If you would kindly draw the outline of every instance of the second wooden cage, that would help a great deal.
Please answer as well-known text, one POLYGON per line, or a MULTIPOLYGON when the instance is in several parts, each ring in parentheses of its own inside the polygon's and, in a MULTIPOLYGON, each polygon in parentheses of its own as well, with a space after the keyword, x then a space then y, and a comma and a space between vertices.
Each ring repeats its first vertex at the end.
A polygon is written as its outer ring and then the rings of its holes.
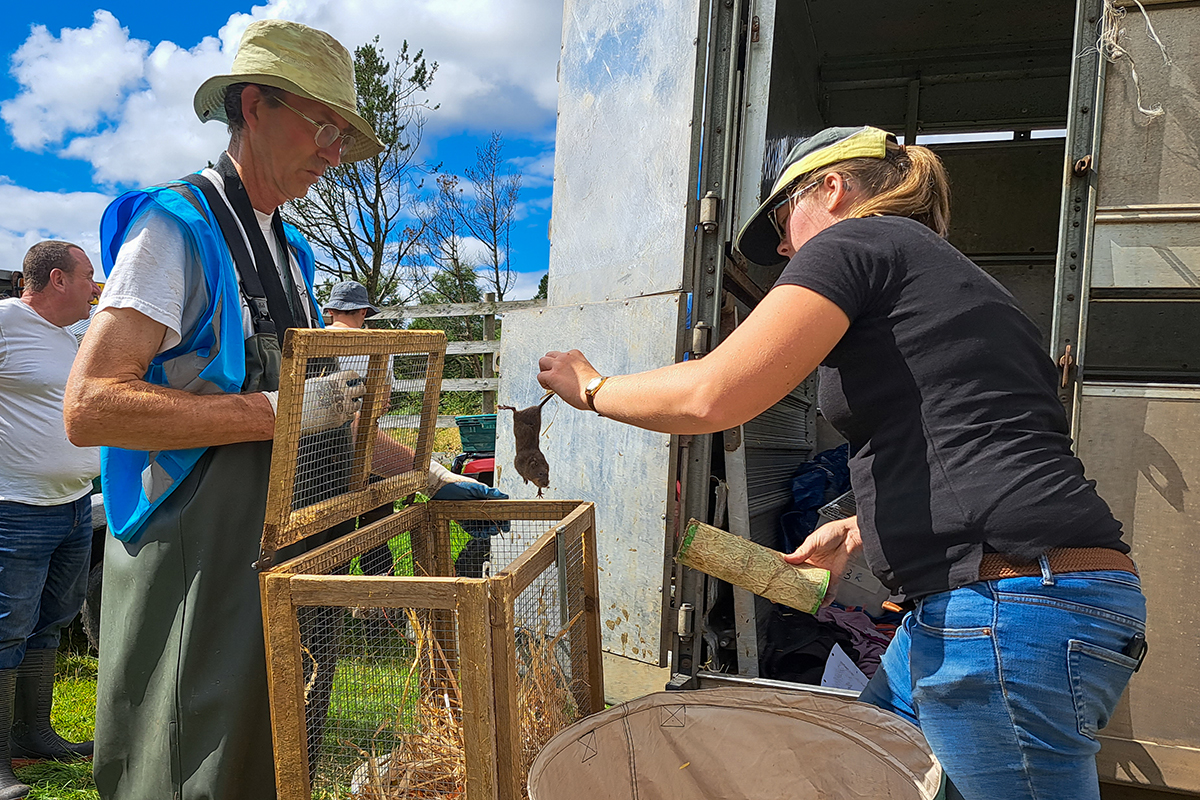
POLYGON ((593 505, 552 501, 491 501, 417 504, 265 573, 262 580, 278 787, 280 800, 320 797, 380 799, 464 797, 476 800, 524 797, 527 771, 545 741, 574 720, 603 709, 593 505), (362 574, 364 568, 387 564, 388 576, 362 574))

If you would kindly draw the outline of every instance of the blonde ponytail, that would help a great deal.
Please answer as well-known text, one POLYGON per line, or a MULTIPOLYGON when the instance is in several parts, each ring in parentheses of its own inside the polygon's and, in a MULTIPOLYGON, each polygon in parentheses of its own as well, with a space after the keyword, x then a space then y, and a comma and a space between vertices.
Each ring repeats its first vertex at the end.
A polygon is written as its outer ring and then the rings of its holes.
POLYGON ((916 145, 903 146, 889 142, 885 158, 857 158, 835 163, 815 172, 809 180, 822 180, 826 174, 837 173, 864 190, 865 196, 848 210, 847 218, 890 215, 908 217, 922 223, 944 238, 948 235, 950 216, 950 191, 948 175, 939 157, 926 147, 916 145))

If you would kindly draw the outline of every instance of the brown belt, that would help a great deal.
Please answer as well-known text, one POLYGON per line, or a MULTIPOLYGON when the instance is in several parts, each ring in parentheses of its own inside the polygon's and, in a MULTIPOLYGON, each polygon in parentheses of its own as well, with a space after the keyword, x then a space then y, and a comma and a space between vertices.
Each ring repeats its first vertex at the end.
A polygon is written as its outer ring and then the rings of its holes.
MULTIPOLYGON (((1046 552, 1051 572, 1057 574, 1064 573, 1102 571, 1122 571, 1138 575, 1134 561, 1127 555, 1111 548, 1054 548, 1046 552)), ((999 553, 983 553, 978 578, 983 581, 1017 577, 1035 577, 1043 575, 1039 561, 1019 562, 999 553)))

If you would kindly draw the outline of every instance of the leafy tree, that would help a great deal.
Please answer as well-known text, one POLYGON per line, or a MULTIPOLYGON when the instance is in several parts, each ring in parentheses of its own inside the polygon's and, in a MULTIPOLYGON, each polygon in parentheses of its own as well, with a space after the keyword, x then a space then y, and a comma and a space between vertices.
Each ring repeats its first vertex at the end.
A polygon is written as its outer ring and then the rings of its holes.
POLYGON ((426 97, 438 65, 425 59, 422 50, 411 54, 406 40, 394 60, 388 61, 376 38, 355 49, 355 75, 360 114, 373 128, 385 149, 373 158, 332 168, 304 197, 288 204, 284 212, 314 246, 318 268, 336 281, 352 279, 364 284, 372 301, 388 305, 408 302, 429 285, 430 275, 421 254, 427 223, 417 211, 426 177, 437 172, 437 167, 417 158, 427 112, 437 109, 426 97))
POLYGON ((548 271, 540 280, 537 291, 533 298, 534 299, 548 299, 548 271))

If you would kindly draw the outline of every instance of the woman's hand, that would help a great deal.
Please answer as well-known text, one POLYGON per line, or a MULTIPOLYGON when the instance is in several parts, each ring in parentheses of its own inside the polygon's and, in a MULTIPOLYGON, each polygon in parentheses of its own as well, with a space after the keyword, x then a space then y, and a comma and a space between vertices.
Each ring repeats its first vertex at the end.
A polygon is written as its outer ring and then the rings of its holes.
POLYGON ((795 565, 807 564, 829 570, 830 578, 825 597, 822 602, 822 606, 828 606, 833 600, 837 585, 845 572, 848 561, 862 549, 862 542, 856 516, 829 522, 813 531, 793 553, 783 556, 786 562, 795 565))
POLYGON ((588 403, 584 391, 589 381, 600 375, 579 350, 572 350, 565 352, 551 351, 539 360, 539 369, 538 382, 544 388, 552 391, 571 406, 581 410, 588 410, 588 403))

